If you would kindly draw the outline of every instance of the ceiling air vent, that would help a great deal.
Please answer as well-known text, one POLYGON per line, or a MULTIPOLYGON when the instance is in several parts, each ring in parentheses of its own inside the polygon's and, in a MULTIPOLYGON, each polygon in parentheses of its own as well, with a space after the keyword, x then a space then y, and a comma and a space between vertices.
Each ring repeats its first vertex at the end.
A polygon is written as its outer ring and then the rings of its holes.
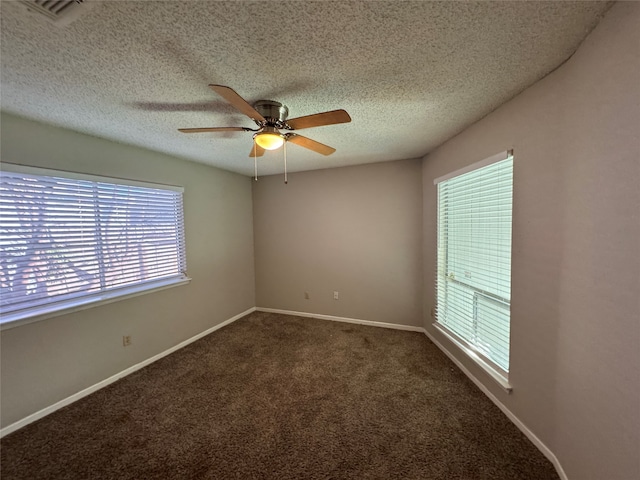
POLYGON ((70 23, 79 17, 84 12, 93 5, 85 0, 20 0, 20 2, 27 7, 30 12, 34 13, 38 13, 45 17, 50 21, 60 26, 64 26, 70 23))

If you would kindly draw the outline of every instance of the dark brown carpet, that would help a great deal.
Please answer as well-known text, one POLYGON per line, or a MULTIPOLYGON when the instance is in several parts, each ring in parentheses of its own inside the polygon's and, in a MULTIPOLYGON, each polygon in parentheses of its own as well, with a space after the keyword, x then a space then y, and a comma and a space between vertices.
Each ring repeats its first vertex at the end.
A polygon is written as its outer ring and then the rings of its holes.
POLYGON ((482 393, 421 333, 409 332, 256 312, 117 382, 4 438, 1 443, 1 479, 402 479, 535 480, 558 479, 552 465, 482 393))

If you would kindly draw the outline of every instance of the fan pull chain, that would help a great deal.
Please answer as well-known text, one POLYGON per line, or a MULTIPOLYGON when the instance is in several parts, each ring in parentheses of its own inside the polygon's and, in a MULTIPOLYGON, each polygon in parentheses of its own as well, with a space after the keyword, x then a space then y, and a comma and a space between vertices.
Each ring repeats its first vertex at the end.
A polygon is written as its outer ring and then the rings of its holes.
POLYGON ((287 144, 286 140, 283 145, 284 159, 284 176, 285 180, 284 183, 286 184, 288 183, 287 172, 287 165, 286 146, 286 142, 287 144))
POLYGON ((259 180, 258 179, 257 172, 257 164, 256 145, 255 140, 253 144, 254 148, 254 169, 255 181, 259 180))

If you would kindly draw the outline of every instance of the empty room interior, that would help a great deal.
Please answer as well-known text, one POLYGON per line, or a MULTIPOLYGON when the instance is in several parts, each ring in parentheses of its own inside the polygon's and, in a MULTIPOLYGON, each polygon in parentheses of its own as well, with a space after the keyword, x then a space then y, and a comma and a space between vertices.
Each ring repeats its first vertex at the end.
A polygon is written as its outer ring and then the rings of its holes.
POLYGON ((1 478, 259 478, 640 480, 640 3, 631 1, 467 2, 392 1, 86 1, 13 0, 1 2, 0 371, 1 478))

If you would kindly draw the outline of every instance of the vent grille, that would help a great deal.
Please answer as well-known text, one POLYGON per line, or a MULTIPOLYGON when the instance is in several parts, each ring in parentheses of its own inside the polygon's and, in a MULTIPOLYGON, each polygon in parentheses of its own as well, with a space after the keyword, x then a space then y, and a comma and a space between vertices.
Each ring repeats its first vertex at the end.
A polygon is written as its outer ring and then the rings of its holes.
POLYGON ((22 4, 26 6, 30 12, 41 14, 49 20, 59 25, 65 25, 78 18, 91 4, 83 0, 19 0, 22 4))

